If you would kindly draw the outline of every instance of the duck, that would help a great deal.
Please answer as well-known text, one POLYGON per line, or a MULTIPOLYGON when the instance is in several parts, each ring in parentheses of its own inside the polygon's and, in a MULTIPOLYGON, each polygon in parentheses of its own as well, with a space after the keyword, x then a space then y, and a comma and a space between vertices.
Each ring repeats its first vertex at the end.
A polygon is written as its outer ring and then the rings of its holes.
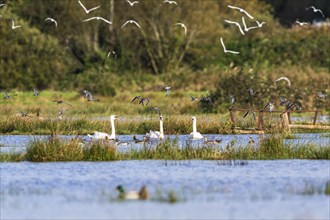
POLYGON ((191 140, 192 139, 194 140, 198 139, 202 139, 203 137, 198 131, 197 133, 196 121, 197 121, 195 116, 192 117, 193 127, 193 132, 191 132, 189 136, 191 140))
POLYGON ((149 199, 149 194, 146 185, 142 186, 140 190, 138 192, 136 191, 132 191, 126 192, 125 188, 121 185, 118 185, 116 188, 119 193, 118 198, 122 200, 136 200, 140 199, 141 200, 145 200, 149 199))
POLYGON ((112 131, 110 136, 109 134, 104 132, 94 131, 94 134, 93 135, 87 134, 88 136, 89 137, 93 139, 99 140, 103 140, 107 139, 108 140, 112 140, 116 139, 115 131, 115 127, 114 120, 117 120, 117 116, 115 115, 111 115, 110 117, 111 129, 112 131))
POLYGON ((133 141, 137 144, 148 142, 148 138, 145 136, 144 135, 143 140, 138 139, 136 136, 137 135, 133 135, 132 140, 133 138, 133 141))
POLYGON ((146 133, 146 138, 149 139, 162 139, 166 136, 164 136, 163 125, 163 116, 161 115, 159 116, 160 122, 160 129, 161 130, 157 131, 150 130, 149 133, 146 133))
POLYGON ((206 137, 203 138, 204 144, 218 144, 222 142, 222 139, 218 139, 208 140, 208 138, 206 137))

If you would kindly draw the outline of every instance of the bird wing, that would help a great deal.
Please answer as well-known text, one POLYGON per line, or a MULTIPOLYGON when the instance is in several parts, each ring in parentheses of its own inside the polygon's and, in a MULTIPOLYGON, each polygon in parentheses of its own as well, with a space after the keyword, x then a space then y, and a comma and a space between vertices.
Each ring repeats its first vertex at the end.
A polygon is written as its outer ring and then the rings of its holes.
POLYGON ((290 87, 291 85, 291 81, 286 77, 281 77, 279 78, 274 81, 275 83, 281 80, 284 80, 288 82, 288 86, 290 87))
POLYGON ((222 46, 224 50, 224 52, 226 52, 226 48, 223 41, 222 37, 220 37, 220 39, 222 46))
POLYGON ((314 6, 310 6, 305 9, 308 10, 311 8, 314 10, 316 8, 314 6))
POLYGON ((142 27, 137 23, 137 22, 133 20, 132 22, 140 28, 142 27))
POLYGON ((243 9, 240 10, 247 15, 250 19, 254 19, 254 17, 248 13, 248 12, 243 9))
POLYGON ((105 19, 101 17, 98 18, 109 24, 112 24, 112 22, 105 19))
POLYGON ((146 97, 143 99, 147 101, 146 106, 149 104, 150 100, 146 97))
POLYGON ((244 118, 249 114, 250 110, 246 112, 243 117, 244 118))
POLYGON ((323 13, 320 9, 315 10, 319 12, 322 14, 322 17, 325 17, 323 13))
POLYGON ((84 5, 78 0, 78 2, 85 11, 85 12, 89 12, 88 11, 84 5))
POLYGON ((121 27, 122 28, 127 25, 127 23, 131 22, 129 20, 125 22, 121 27))
POLYGON ((134 102, 138 97, 141 101, 141 96, 136 96, 136 98, 135 96, 131 102, 134 102))
POLYGON ((267 103, 263 109, 265 110, 270 104, 271 103, 267 103))
POLYGON ((89 12, 93 10, 95 10, 101 7, 99 6, 97 6, 88 10, 89 12))
POLYGON ((90 20, 98 19, 98 17, 93 17, 86 19, 81 22, 91 21, 90 20))

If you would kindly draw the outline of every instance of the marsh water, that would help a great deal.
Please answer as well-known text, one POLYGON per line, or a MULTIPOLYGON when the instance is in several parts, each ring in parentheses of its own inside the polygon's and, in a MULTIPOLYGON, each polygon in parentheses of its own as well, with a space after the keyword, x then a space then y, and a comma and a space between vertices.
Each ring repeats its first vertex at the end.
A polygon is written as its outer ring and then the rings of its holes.
POLYGON ((141 161, 90 162, 33 163, 29 162, 11 163, 1 163, 1 185, 0 190, 1 200, 0 207, 1 219, 71 219, 217 219, 329 219, 330 197, 324 194, 325 184, 330 179, 329 160, 292 160, 248 161, 242 165, 221 161, 203 161, 197 160, 177 161, 145 160, 141 161), (143 184, 148 187, 150 199, 146 201, 121 201, 117 199, 118 194, 115 189, 119 184, 124 186, 128 190, 139 189, 143 184), (315 193, 308 193, 308 186, 313 186, 321 190, 315 193), (170 203, 168 199, 169 193, 175 198, 174 203, 170 203))
MULTIPOLYGON (((21 152, 26 150, 26 148, 30 142, 37 139, 41 139, 45 140, 51 136, 45 135, 0 135, 0 152, 21 152)), ((228 145, 239 147, 243 147, 248 145, 250 138, 252 138, 256 146, 258 145, 260 138, 264 135, 250 134, 207 134, 203 135, 210 140, 220 139, 223 141, 219 144, 214 145, 220 148, 224 148, 228 145)), ((285 139, 284 143, 293 145, 314 144, 320 146, 330 146, 329 134, 325 133, 300 133, 298 134, 294 134, 291 139, 285 139)), ((179 146, 184 146, 190 144, 197 146, 203 145, 203 140, 198 140, 190 141, 188 135, 170 135, 166 136, 172 140, 178 139, 179 146)), ((118 148, 118 151, 124 150, 128 150, 131 148, 137 148, 141 147, 141 144, 135 144, 132 140, 132 135, 117 135, 118 140, 123 142, 127 142, 130 144, 127 146, 122 146, 118 148)), ((90 138, 86 136, 77 136, 80 138, 87 141, 90 141, 90 138)), ((75 136, 68 136, 64 135, 59 138, 65 139, 69 139, 75 136)), ((143 135, 137 135, 137 138, 141 140, 143 139, 143 135)), ((149 144, 154 146, 158 142, 153 142, 149 144)))

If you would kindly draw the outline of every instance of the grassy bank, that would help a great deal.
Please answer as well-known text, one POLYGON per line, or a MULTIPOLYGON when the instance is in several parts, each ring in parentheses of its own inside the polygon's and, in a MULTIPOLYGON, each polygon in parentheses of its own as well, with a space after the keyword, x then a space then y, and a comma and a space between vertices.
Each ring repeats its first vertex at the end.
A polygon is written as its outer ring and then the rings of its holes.
POLYGON ((146 144, 139 150, 133 148, 123 152, 116 151, 118 146, 111 142, 101 141, 96 141, 88 143, 84 143, 78 139, 74 139, 67 141, 60 140, 57 136, 53 136, 46 141, 36 140, 30 143, 26 153, 0 153, 0 161, 25 161, 38 162, 61 161, 105 161, 128 160, 144 160, 149 159, 172 160, 186 160, 190 159, 213 160, 258 160, 281 159, 330 159, 330 146, 321 147, 309 144, 298 146, 283 144, 284 135, 279 134, 272 134, 260 140, 260 145, 249 144, 248 146, 234 147, 232 142, 223 149, 215 145, 204 145, 196 147, 187 142, 184 146, 180 147, 177 139, 173 140, 168 139, 160 143, 153 145, 146 144))

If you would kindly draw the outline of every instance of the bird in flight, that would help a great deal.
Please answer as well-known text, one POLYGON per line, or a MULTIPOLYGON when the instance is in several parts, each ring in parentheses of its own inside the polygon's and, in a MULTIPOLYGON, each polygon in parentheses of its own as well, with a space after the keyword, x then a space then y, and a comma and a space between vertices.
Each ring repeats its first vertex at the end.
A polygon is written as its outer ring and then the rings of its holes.
POLYGON ((228 96, 231 100, 231 105, 233 105, 235 101, 235 96, 231 94, 228 96))
POLYGON ((228 50, 226 48, 223 41, 222 37, 220 37, 220 40, 223 47, 225 53, 228 53, 239 54, 239 52, 228 50))
POLYGON ((92 8, 88 10, 81 2, 81 1, 78 0, 78 2, 84 10, 86 13, 87 14, 88 14, 92 11, 97 9, 101 7, 99 6, 97 6, 92 8))
POLYGON ((287 99, 281 96, 280 97, 280 105, 282 106, 286 105, 290 103, 287 99))
POLYGON ((191 99, 191 101, 197 101, 199 98, 198 97, 190 96, 189 96, 191 99))
POLYGON ((175 1, 168 0, 164 0, 163 3, 164 4, 165 3, 178 5, 179 4, 175 1))
POLYGON ((134 4, 138 4, 140 2, 136 1, 132 2, 128 0, 125 1, 131 5, 129 6, 134 6, 134 4))
POLYGON ((255 18, 248 13, 248 12, 241 8, 234 6, 228 5, 229 8, 233 9, 238 10, 242 13, 246 14, 250 19, 254 19, 255 18))
POLYGON ((12 27, 11 27, 13 30, 17 28, 21 28, 21 26, 17 25, 16 27, 13 19, 11 19, 12 23, 12 27))
POLYGON ((33 117, 28 115, 28 114, 21 111, 17 111, 21 114, 21 117, 28 117, 32 118, 33 117))
POLYGON ((324 99, 326 99, 327 96, 326 93, 324 93, 320 91, 321 92, 317 92, 317 98, 324 99))
POLYGON ((297 19, 293 24, 293 25, 298 24, 300 26, 308 25, 308 23, 306 22, 301 22, 297 19))
POLYGON ((57 28, 57 21, 55 19, 51 18, 47 18, 43 21, 49 21, 54 23, 56 28, 57 28))
POLYGON ((255 91, 251 88, 248 89, 250 95, 253 96, 258 92, 255 91))
POLYGON ((185 24, 181 23, 176 23, 176 25, 178 25, 182 27, 183 29, 184 27, 184 32, 186 36, 187 33, 187 26, 186 28, 185 24))
POLYGON ((120 27, 123 28, 129 23, 131 24, 132 22, 134 24, 141 29, 141 27, 136 21, 132 20, 129 20, 127 21, 120 27))
POLYGON ((7 4, 0 4, 0 8, 3 7, 7 6, 5 5, 7 4))
POLYGON ((240 25, 238 22, 231 21, 229 20, 225 20, 225 22, 231 24, 235 24, 239 29, 242 35, 246 35, 245 34, 240 25))
POLYGON ((156 106, 152 107, 149 111, 149 112, 155 110, 158 112, 159 116, 161 116, 162 115, 160 110, 158 106, 156 106))
POLYGON ((306 10, 313 9, 313 12, 318 13, 316 12, 320 12, 323 18, 324 17, 325 17, 323 13, 320 9, 317 9, 313 6, 309 6, 311 7, 306 8, 306 10))
POLYGON ((281 77, 277 79, 273 82, 275 83, 279 81, 283 80, 287 81, 289 88, 291 85, 291 81, 286 77, 281 77))
POLYGON ((246 17, 242 16, 242 21, 244 29, 245 32, 249 32, 247 31, 254 29, 259 28, 259 26, 255 26, 247 27, 245 20, 245 18, 246 17))
POLYGON ((212 101, 210 97, 207 97, 203 96, 203 98, 202 96, 199 102, 203 102, 208 104, 211 105, 212 105, 212 101))
POLYGON ((109 58, 112 54, 116 60, 117 59, 117 55, 115 51, 111 51, 107 54, 107 58, 109 58))
MULTIPOLYGON (((1 91, 4 93, 4 99, 9 99, 12 97, 4 90, 1 91)), ((12 96, 17 96, 17 94, 16 94, 12 96)))
POLYGON ((149 103, 151 101, 146 97, 144 97, 144 98, 140 96, 136 96, 136 98, 135 96, 131 102, 133 102, 137 99, 141 100, 139 102, 140 105, 141 103, 144 107, 144 101, 148 102, 146 103, 146 107, 149 103))
POLYGON ((101 17, 93 17, 86 19, 81 22, 86 22, 92 20, 96 20, 94 19, 98 20, 101 20, 109 24, 112 24, 112 22, 105 19, 101 17))
POLYGON ((263 109, 264 110, 268 108, 269 108, 269 112, 272 112, 274 109, 274 103, 270 102, 268 103, 267 103, 263 109))
POLYGON ((163 87, 164 90, 166 90, 166 95, 165 96, 167 97, 169 95, 171 87, 166 85, 166 86, 163 87))
POLYGON ((52 100, 52 101, 57 103, 58 104, 63 104, 63 103, 68 105, 71 106, 72 106, 72 105, 68 103, 63 101, 64 100, 52 100))
POLYGON ((33 88, 33 92, 34 92, 33 96, 38 96, 39 94, 39 93, 36 88, 33 88))

